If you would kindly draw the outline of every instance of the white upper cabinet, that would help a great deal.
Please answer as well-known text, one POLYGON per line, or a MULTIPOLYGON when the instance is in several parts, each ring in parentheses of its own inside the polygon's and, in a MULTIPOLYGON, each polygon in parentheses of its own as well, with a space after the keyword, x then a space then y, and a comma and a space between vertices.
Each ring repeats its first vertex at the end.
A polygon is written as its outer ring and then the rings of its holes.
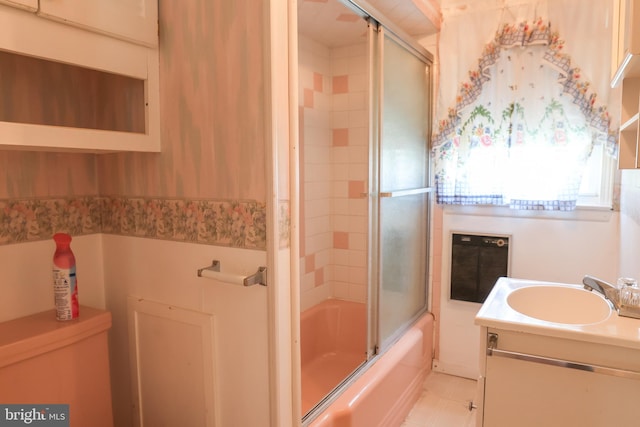
MULTIPOLYGON (((149 46, 158 46, 158 0, 40 0, 38 14, 44 17, 98 32, 129 41, 149 46)), ((20 2, 29 0, 12 0, 20 2)))
MULTIPOLYGON (((159 61, 156 35, 149 43, 132 42, 121 34, 117 37, 105 31, 99 32, 58 20, 45 19, 41 15, 5 3, 0 8, 0 149, 103 152, 131 151, 160 152, 159 119, 159 61)), ((136 24, 113 16, 107 17, 105 11, 104 20, 120 24, 134 35, 136 24)), ((44 3, 77 4, 79 10, 89 10, 79 2, 41 0, 40 7, 44 3)), ((109 3, 123 3, 123 0, 91 1, 84 2, 93 6, 109 3)))
POLYGON ((640 77, 640 0, 614 0, 612 62, 612 87, 618 86, 624 78, 635 77, 640 77))
POLYGON ((618 169, 640 169, 640 129, 639 122, 640 100, 640 0, 614 0, 612 60, 612 74, 611 87, 621 87, 621 100, 618 169))

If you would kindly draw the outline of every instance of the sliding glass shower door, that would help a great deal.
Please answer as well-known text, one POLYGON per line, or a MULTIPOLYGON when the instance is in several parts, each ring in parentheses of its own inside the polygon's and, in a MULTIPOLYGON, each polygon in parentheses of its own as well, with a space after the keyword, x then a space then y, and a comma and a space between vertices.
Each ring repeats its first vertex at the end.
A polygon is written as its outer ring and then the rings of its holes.
POLYGON ((429 185, 430 63, 429 53, 411 42, 402 41, 386 29, 385 24, 372 14, 368 6, 356 0, 298 1, 299 140, 300 229, 300 322, 302 411, 306 422, 335 397, 335 391, 343 388, 361 369, 365 369, 400 336, 416 317, 427 309, 427 281, 429 210, 429 185))
POLYGON ((429 64, 427 59, 422 57, 382 28, 380 32, 381 44, 380 54, 381 72, 379 136, 379 224, 378 345, 384 350, 427 306, 427 280, 429 212, 429 168, 428 131, 430 127, 429 94, 429 64))

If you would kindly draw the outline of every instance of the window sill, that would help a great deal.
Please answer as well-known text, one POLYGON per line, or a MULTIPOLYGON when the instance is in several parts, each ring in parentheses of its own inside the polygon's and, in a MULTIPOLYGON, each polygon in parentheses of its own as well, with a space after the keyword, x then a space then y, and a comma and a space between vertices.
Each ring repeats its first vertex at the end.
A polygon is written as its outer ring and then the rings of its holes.
POLYGON ((606 222, 610 220, 614 212, 610 207, 594 207, 578 206, 574 211, 555 211, 533 210, 520 210, 497 206, 476 206, 442 205, 444 214, 451 215, 485 216, 496 217, 530 218, 535 219, 568 220, 579 221, 591 221, 606 222))

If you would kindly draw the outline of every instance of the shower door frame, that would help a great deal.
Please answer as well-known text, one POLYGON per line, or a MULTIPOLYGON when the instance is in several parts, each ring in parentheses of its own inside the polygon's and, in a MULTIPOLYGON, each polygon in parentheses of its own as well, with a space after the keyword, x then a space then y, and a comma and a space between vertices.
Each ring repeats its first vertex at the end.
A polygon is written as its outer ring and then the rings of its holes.
POLYGON ((370 107, 371 121, 370 149, 369 210, 369 245, 368 258, 369 277, 368 310, 369 314, 368 325, 369 335, 367 351, 367 361, 383 353, 393 345, 415 321, 429 309, 430 297, 430 290, 428 285, 430 268, 430 232, 433 189, 430 156, 427 160, 426 183, 422 188, 404 189, 390 193, 382 192, 380 188, 381 173, 381 153, 383 142, 382 138, 384 121, 384 42, 387 37, 421 61, 429 71, 427 79, 427 98, 425 102, 427 106, 427 130, 425 142, 428 156, 432 129, 433 93, 433 57, 429 52, 392 24, 378 21, 375 16, 370 15, 369 24, 374 27, 375 39, 369 48, 377 50, 370 55, 371 82, 373 86, 371 90, 372 100, 370 107), (425 261, 424 292, 424 304, 419 309, 391 334, 385 338, 381 336, 380 320, 382 283, 381 272, 382 248, 380 242, 382 233, 380 216, 382 199, 407 196, 418 194, 427 194, 426 209, 425 261))
MULTIPOLYGON (((380 252, 379 243, 380 202, 379 183, 379 158, 382 111, 381 112, 383 64, 379 52, 385 36, 389 36, 397 43, 422 61, 429 70, 427 90, 428 119, 426 140, 427 150, 431 137, 433 102, 433 55, 412 39, 375 8, 363 0, 338 0, 343 4, 364 18, 369 24, 369 103, 368 107, 369 123, 369 184, 362 196, 368 199, 368 251, 367 340, 366 360, 353 373, 348 376, 327 396, 306 414, 302 414, 302 425, 307 425, 339 396, 341 391, 348 387, 365 371, 410 327, 413 322, 429 309, 431 298, 428 284, 430 267, 430 217, 432 205, 431 196, 427 201, 427 217, 425 249, 426 260, 424 283, 425 291, 425 301, 420 310, 395 331, 393 335, 381 345, 378 326, 380 274, 379 263, 380 252)), ((297 48, 297 41, 294 46, 290 44, 290 58, 295 58, 290 67, 291 76, 297 77, 295 70, 297 63, 297 48)), ((290 120, 297 126, 297 97, 292 94, 290 120)), ((293 377, 300 379, 299 347, 296 351, 296 360, 293 377)), ((299 147, 297 139, 292 139, 293 143, 291 159, 296 159, 299 147)), ((292 280, 299 287, 299 267, 292 273, 292 280)), ((295 179, 292 179, 292 200, 299 189, 295 179)), ((431 168, 429 160, 427 174, 428 186, 431 186, 431 168)), ((297 250, 292 250, 292 265, 298 262, 297 250)), ((299 342, 299 309, 298 311, 296 335, 299 342)), ((292 167, 296 179, 298 166, 292 167)), ((300 404, 299 395, 294 401, 294 405, 300 404)), ((299 289, 292 295, 299 299, 299 289)), ((297 87, 290 89, 293 94, 297 93, 297 87)), ((292 209, 292 214, 299 213, 299 209, 292 209)), ((298 134, 297 127, 292 136, 298 134)), ((294 233, 291 238, 299 238, 294 233)), ((292 16, 296 15, 294 6, 292 16)))

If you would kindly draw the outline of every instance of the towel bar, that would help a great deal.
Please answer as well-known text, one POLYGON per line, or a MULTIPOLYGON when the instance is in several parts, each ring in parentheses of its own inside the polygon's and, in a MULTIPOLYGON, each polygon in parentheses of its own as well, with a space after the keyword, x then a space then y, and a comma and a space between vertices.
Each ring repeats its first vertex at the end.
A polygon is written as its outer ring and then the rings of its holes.
POLYGON ((221 262, 218 260, 213 260, 210 266, 198 269, 197 272, 198 277, 207 277, 222 282, 245 286, 252 286, 258 284, 263 286, 267 286, 267 267, 259 266, 257 272, 249 276, 236 275, 227 273, 220 272, 221 262))

